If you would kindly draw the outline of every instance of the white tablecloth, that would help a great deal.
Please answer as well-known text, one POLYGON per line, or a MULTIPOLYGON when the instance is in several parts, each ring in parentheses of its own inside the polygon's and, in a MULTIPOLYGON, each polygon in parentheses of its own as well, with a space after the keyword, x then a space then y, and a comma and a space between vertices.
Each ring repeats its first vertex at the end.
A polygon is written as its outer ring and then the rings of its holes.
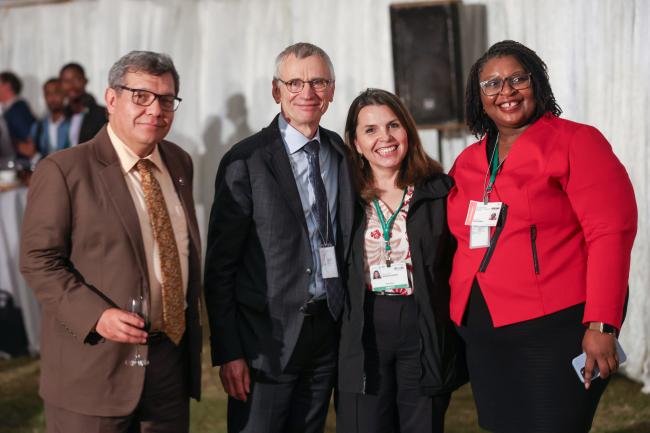
POLYGON ((21 308, 29 345, 28 349, 32 355, 40 353, 40 307, 32 291, 27 285, 19 271, 19 261, 20 229, 27 198, 27 188, 21 187, 8 191, 0 192, 0 288, 12 294, 16 306, 21 308))

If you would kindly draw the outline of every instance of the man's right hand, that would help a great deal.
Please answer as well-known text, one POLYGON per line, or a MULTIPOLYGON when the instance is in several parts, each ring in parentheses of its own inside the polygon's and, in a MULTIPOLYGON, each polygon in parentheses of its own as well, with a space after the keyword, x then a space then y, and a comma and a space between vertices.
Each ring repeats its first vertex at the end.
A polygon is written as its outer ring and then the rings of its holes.
POLYGON ((117 308, 109 308, 103 312, 96 325, 96 332, 106 339, 120 343, 141 344, 145 344, 147 340, 147 334, 143 329, 145 324, 143 319, 137 315, 117 308))
POLYGON ((250 378, 249 369, 246 361, 243 357, 226 363, 221 366, 219 374, 223 387, 227 394, 234 398, 245 402, 250 391, 250 378))

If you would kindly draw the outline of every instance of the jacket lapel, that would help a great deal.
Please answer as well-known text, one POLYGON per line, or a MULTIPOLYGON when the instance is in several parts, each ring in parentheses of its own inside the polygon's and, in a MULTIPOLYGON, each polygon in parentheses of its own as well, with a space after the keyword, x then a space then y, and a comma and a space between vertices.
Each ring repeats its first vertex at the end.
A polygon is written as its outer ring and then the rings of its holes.
POLYGON ((129 238, 139 269, 148 282, 148 273, 141 230, 136 209, 126 183, 119 160, 104 126, 93 140, 92 145, 98 160, 104 167, 99 170, 98 175, 104 187, 105 192, 110 199, 121 222, 129 238))
POLYGON ((292 212, 300 223, 305 233, 309 233, 307 227, 300 197, 287 153, 278 126, 278 119, 277 115, 267 129, 268 141, 268 155, 271 171, 279 186, 280 190, 292 212))
POLYGON ((411 210, 415 208, 423 201, 446 198, 453 184, 451 180, 446 176, 434 175, 428 181, 420 185, 415 186, 413 195, 409 209, 409 215, 411 210))

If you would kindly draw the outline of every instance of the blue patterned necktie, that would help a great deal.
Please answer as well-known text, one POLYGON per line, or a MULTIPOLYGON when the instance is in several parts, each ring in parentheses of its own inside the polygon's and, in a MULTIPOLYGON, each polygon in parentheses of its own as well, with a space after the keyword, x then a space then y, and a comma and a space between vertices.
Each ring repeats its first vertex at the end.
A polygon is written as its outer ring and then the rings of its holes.
MULTIPOLYGON (((315 217, 322 244, 330 246, 335 245, 332 223, 329 217, 327 194, 321 175, 319 157, 319 150, 320 146, 318 140, 312 140, 306 144, 303 148, 307 155, 309 167, 308 174, 308 178, 314 192, 314 202, 312 206, 312 212, 315 217)), ((339 278, 329 278, 323 280, 326 291, 329 310, 336 321, 339 317, 343 306, 343 291, 340 285, 339 278)))

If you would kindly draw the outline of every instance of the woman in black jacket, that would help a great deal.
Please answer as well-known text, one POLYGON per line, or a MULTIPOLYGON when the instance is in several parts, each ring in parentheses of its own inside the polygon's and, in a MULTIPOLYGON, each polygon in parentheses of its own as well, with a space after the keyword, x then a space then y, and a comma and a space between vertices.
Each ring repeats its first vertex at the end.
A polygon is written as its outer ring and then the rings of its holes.
POLYGON ((467 381, 462 347, 449 317, 449 277, 455 242, 448 229, 446 218, 446 197, 453 181, 442 172, 441 165, 428 157, 422 148, 412 116, 396 95, 378 89, 368 89, 353 101, 347 117, 345 139, 355 171, 359 197, 355 215, 352 242, 343 274, 347 282, 348 300, 342 319, 340 340, 337 427, 338 433, 419 433, 444 432, 444 417, 452 391, 467 381))

